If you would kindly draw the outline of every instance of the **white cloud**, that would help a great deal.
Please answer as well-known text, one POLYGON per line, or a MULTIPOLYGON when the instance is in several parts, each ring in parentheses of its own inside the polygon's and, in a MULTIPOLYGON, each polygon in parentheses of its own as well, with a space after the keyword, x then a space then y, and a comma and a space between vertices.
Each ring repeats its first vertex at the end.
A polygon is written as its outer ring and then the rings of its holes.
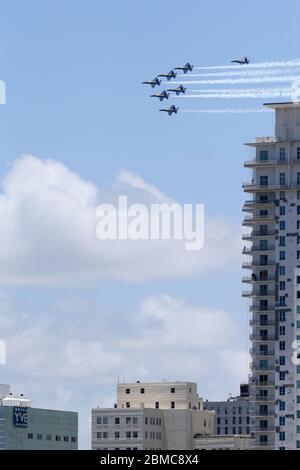
POLYGON ((188 303, 181 299, 164 294, 144 298, 136 312, 125 310, 118 316, 113 312, 103 311, 89 301, 77 299, 59 302, 47 312, 43 312, 36 317, 33 313, 23 321, 19 319, 20 311, 15 305, 6 311, 14 322, 1 333, 7 345, 7 365, 2 369, 5 382, 22 383, 21 391, 30 395, 35 406, 54 407, 77 410, 80 414, 80 425, 84 431, 81 438, 81 446, 88 447, 87 425, 91 405, 112 406, 115 400, 115 388, 118 379, 134 380, 189 380, 198 382, 200 394, 206 398, 215 398, 218 390, 218 398, 226 398, 228 392, 237 393, 239 381, 247 380, 248 359, 244 348, 244 341, 239 337, 234 318, 227 312, 188 303))
POLYGON ((96 236, 96 208, 100 202, 115 202, 119 194, 127 194, 132 202, 148 203, 170 201, 169 197, 138 176, 123 169, 113 186, 106 190, 84 180, 60 163, 52 160, 42 160, 32 156, 24 156, 16 161, 4 179, 2 186, 3 192, 0 196, 0 281, 7 284, 50 285, 62 285, 96 281, 100 279, 110 279, 137 282, 156 279, 167 279, 204 273, 220 268, 236 259, 238 264, 240 243, 239 231, 235 229, 221 217, 207 219, 204 250, 197 252, 186 252, 182 241, 99 241, 96 236))

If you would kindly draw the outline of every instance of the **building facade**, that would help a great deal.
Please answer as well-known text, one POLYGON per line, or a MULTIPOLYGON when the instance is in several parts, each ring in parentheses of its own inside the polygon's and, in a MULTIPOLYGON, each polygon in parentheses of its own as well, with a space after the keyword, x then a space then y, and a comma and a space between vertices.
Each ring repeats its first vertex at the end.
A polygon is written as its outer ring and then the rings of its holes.
POLYGON ((177 382, 143 383, 137 382, 135 383, 118 384, 117 391, 117 402, 114 408, 108 409, 96 408, 92 409, 92 450, 99 450, 143 450, 158 450, 195 449, 195 437, 213 435, 214 412, 203 410, 203 400, 198 396, 196 384, 187 382, 177 382))
POLYGON ((239 396, 229 398, 225 401, 205 401, 203 405, 205 410, 214 411, 215 413, 214 428, 214 434, 219 436, 236 435, 250 435, 250 421, 249 398, 249 391, 248 384, 241 384, 241 392, 239 396))
POLYGON ((78 446, 78 414, 74 412, 40 409, 31 407, 30 400, 23 396, 11 395, 9 386, 0 386, 0 450, 77 450, 78 446))
POLYGON ((251 314, 251 373, 250 396, 251 431, 255 439, 255 448, 280 449, 300 449, 300 371, 295 350, 296 341, 300 339, 300 103, 274 103, 265 105, 276 111, 275 137, 267 137, 257 138, 255 143, 246 144, 254 148, 255 154, 253 160, 245 162, 245 167, 252 170, 252 181, 243 185, 244 191, 251 195, 242 208, 248 213, 242 224, 250 229, 242 238, 251 244, 242 251, 252 258, 242 266, 251 272, 243 280, 250 288, 242 294, 251 300, 250 310, 251 314))

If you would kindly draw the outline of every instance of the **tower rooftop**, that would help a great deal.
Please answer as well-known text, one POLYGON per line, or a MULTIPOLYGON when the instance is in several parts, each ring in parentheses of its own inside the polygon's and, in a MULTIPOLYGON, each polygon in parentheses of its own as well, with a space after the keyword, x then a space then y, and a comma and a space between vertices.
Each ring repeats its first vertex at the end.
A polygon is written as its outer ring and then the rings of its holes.
POLYGON ((275 103, 264 103, 264 106, 274 109, 279 109, 296 108, 300 108, 300 102, 279 102, 275 103))

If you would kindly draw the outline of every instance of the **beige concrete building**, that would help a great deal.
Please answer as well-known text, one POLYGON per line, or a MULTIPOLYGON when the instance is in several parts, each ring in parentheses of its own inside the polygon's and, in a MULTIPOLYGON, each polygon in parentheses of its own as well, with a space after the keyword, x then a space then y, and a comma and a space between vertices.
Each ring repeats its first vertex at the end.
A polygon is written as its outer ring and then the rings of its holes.
POLYGON ((213 436, 214 422, 214 412, 203 410, 203 400, 198 396, 196 383, 186 382, 171 382, 143 383, 137 382, 135 383, 118 384, 117 391, 117 402, 114 408, 107 409, 97 408, 92 409, 92 450, 99 450, 185 450, 195 449, 195 436, 213 436))

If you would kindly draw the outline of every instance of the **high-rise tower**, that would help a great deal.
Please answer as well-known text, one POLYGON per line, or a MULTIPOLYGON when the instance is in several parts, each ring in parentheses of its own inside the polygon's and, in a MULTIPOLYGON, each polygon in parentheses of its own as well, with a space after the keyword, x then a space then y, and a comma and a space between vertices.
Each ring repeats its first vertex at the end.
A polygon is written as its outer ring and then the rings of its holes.
POLYGON ((251 242, 250 246, 244 248, 243 252, 252 258, 242 266, 250 271, 250 275, 242 279, 251 288, 242 294, 251 299, 251 351, 252 360, 251 365, 250 398, 251 430, 255 438, 255 448, 284 449, 293 449, 300 448, 300 369, 295 360, 295 341, 300 340, 300 103, 272 103, 264 105, 275 110, 276 116, 275 137, 267 137, 257 138, 255 143, 246 144, 256 148, 254 160, 245 162, 245 167, 252 169, 252 181, 243 185, 244 191, 250 194, 249 200, 245 202, 243 210, 249 213, 244 220, 243 224, 252 230, 243 236, 243 240, 251 242))

